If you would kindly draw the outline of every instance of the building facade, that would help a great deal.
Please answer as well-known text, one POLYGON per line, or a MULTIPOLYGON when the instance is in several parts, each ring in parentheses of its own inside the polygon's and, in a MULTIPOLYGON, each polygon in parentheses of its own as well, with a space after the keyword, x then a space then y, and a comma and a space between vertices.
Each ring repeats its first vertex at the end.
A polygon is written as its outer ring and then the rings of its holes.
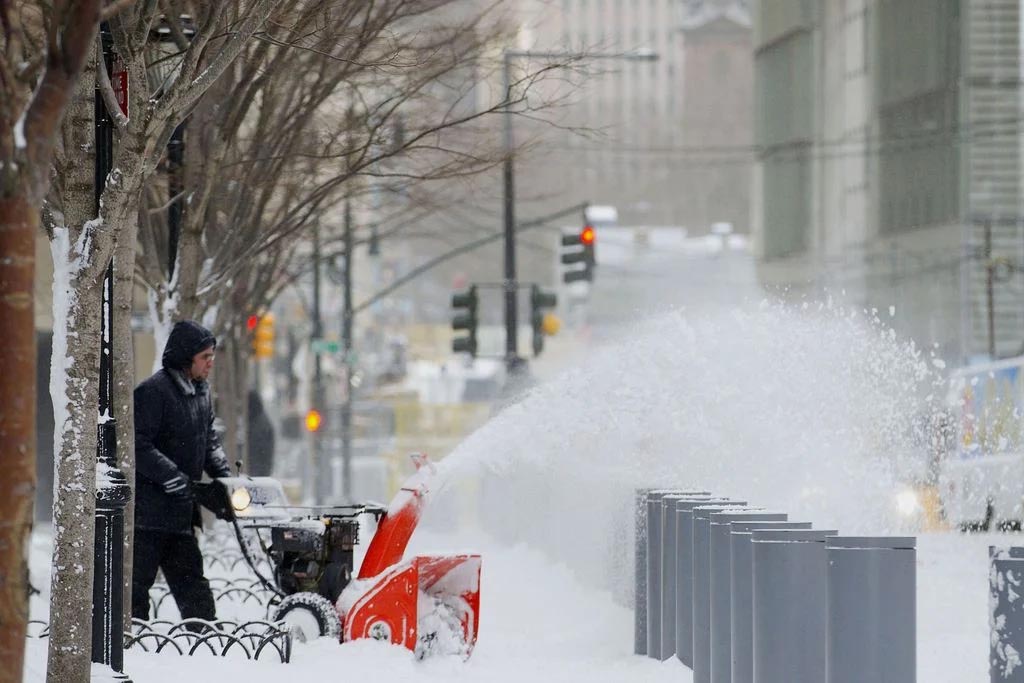
POLYGON ((692 234, 705 234, 715 222, 731 222, 740 233, 748 231, 751 154, 739 159, 709 159, 707 153, 721 144, 748 146, 752 140, 752 75, 750 15, 744 0, 560 0, 556 2, 522 1, 519 49, 564 51, 597 54, 620 54, 642 49, 657 53, 657 61, 590 59, 569 98, 555 114, 563 130, 524 127, 522 140, 533 134, 544 140, 523 159, 523 199, 534 198, 548 206, 584 201, 617 206, 621 224, 682 226, 692 234))
POLYGON ((893 327, 923 345, 936 344, 953 363, 984 356, 1004 357, 1024 352, 1024 240, 1021 186, 1021 47, 1020 0, 762 0, 754 6, 757 162, 754 178, 754 235, 762 282, 798 295, 823 288, 851 303, 885 311, 894 306, 893 327))

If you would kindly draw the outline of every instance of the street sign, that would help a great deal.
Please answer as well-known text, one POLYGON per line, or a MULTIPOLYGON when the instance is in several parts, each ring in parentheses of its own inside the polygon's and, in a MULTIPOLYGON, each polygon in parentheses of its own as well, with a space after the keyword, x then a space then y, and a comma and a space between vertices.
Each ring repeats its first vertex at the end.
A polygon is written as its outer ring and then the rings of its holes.
POLYGON ((333 341, 320 338, 316 338, 311 340, 311 349, 316 354, 331 354, 338 353, 340 349, 340 345, 338 341, 333 341))

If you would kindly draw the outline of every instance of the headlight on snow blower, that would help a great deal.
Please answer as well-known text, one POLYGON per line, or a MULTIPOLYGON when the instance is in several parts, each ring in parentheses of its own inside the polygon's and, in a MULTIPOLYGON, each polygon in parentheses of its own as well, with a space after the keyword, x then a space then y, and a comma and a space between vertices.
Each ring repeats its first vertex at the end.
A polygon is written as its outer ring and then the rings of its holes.
POLYGON ((905 517, 910 517, 918 514, 921 510, 921 505, 918 494, 914 489, 907 488, 896 494, 896 507, 900 514, 905 517))
POLYGON ((248 490, 244 487, 238 487, 231 494, 231 504, 233 509, 237 512, 242 512, 248 508, 252 501, 252 497, 248 490))

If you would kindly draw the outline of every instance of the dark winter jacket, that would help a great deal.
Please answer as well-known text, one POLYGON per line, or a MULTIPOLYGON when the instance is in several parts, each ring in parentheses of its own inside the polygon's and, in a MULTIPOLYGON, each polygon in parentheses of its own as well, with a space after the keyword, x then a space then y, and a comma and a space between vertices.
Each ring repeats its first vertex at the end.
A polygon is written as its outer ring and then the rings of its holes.
POLYGON ((199 481, 204 471, 212 477, 230 476, 229 466, 213 428, 213 413, 209 387, 205 381, 190 381, 188 373, 192 359, 197 353, 216 345, 216 340, 208 330, 189 320, 175 324, 162 357, 163 368, 140 384, 134 391, 136 468, 135 524, 138 528, 190 534, 192 526, 198 522, 198 510, 190 496, 173 496, 165 493, 162 484, 180 473, 192 481, 199 481))

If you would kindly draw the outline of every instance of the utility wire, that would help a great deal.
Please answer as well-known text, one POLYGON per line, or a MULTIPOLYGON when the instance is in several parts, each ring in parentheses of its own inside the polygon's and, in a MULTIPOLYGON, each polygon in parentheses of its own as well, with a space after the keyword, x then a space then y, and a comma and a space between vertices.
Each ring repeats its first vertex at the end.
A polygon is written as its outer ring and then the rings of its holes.
MULTIPOLYGON (((500 231, 462 245, 446 253, 429 260, 400 277, 386 287, 359 304, 353 310, 353 314, 359 313, 425 272, 457 256, 498 240, 504 237, 504 232, 500 231)), ((584 210, 587 204, 581 203, 537 219, 519 224, 515 227, 517 233, 541 226, 558 219, 584 210)))
POLYGON ((673 162, 684 161, 695 166, 749 164, 756 160, 767 162, 779 162, 799 160, 857 158, 917 149, 937 148, 960 143, 1020 135, 1024 122, 1024 116, 1004 119, 996 119, 942 128, 912 131, 907 133, 830 139, 815 142, 812 138, 795 138, 774 144, 687 146, 578 146, 555 143, 545 146, 549 149, 587 154, 605 154, 611 156, 669 156, 673 162))

